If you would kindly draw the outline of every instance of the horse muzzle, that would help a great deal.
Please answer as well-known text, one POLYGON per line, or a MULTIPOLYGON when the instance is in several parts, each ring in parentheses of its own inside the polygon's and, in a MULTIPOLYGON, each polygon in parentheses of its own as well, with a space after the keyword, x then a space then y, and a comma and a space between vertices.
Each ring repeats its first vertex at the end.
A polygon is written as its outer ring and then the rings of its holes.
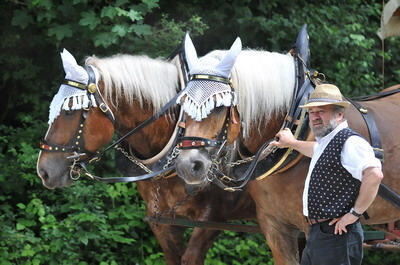
POLYGON ((211 166, 212 162, 208 154, 205 150, 197 149, 192 149, 188 150, 181 150, 181 151, 176 161, 176 169, 179 177, 183 179, 187 185, 199 185, 204 186, 208 181, 208 176, 211 166))

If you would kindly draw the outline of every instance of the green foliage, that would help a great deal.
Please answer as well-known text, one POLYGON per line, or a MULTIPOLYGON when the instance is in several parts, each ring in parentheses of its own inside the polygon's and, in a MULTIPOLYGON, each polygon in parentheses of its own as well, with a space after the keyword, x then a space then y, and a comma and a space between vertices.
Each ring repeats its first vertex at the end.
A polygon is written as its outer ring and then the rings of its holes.
MULTIPOLYGON (((147 224, 143 220, 145 206, 133 184, 106 185, 83 180, 64 190, 45 190, 36 174, 37 142, 45 134, 48 106, 64 75, 58 52, 67 47, 81 62, 85 56, 93 54, 104 56, 119 53, 143 53, 155 57, 169 55, 180 42, 186 31, 190 31, 200 55, 214 49, 228 48, 237 36, 241 37, 245 47, 260 48, 272 51, 285 52, 290 49, 301 26, 306 22, 309 27, 311 54, 311 66, 326 75, 328 80, 339 85, 347 96, 365 95, 379 90, 383 87, 398 83, 400 78, 400 37, 386 39, 383 55, 381 42, 375 34, 380 24, 381 3, 374 1, 350 0, 345 2, 338 0, 321 1, 301 0, 288 4, 279 0, 185 1, 146 0, 128 1, 83 0, 63 1, 43 0, 23 1, 7 0, 0 2, 2 13, 0 17, 0 65, 0 163, 2 167, 0 174, 0 265, 17 264, 99 264, 103 265, 132 264, 164 264, 163 255, 147 224), (384 56, 385 78, 381 77, 384 56)), ((224 232, 207 255, 206 264, 272 264, 271 255, 261 235, 224 232)), ((380 252, 368 251, 364 264, 400 264, 398 256, 380 252)), ((117 176, 111 153, 96 171, 103 176, 117 176)))
POLYGON ((271 253, 266 245, 262 234, 247 234, 231 232, 225 232, 219 236, 219 240, 215 242, 212 249, 208 252, 205 264, 208 265, 236 265, 265 264, 272 265, 273 263, 271 253))

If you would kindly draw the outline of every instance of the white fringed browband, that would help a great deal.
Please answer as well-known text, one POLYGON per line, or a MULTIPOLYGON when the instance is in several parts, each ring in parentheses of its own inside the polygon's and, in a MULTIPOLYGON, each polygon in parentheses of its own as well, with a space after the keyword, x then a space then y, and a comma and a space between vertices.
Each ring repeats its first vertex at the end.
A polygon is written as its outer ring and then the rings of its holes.
MULTIPOLYGON (((236 93, 232 91, 231 86, 224 82, 218 81, 211 79, 202 78, 200 79, 194 79, 190 80, 187 86, 186 90, 177 100, 178 103, 182 105, 183 110, 193 119, 197 121, 200 121, 208 116, 214 108, 222 106, 227 106, 225 107, 234 106, 237 104, 237 98, 236 93)), ((222 79, 229 80, 224 78, 222 79)))

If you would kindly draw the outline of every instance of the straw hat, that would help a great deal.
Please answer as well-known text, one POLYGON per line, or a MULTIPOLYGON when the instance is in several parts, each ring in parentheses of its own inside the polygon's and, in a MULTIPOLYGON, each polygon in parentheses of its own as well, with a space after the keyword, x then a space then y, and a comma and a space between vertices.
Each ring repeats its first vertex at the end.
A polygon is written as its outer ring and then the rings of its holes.
POLYGON ((302 108, 307 108, 328 105, 338 105, 344 107, 346 107, 350 105, 350 103, 344 99, 338 87, 334 85, 330 84, 319 84, 321 85, 317 85, 315 89, 311 94, 306 104, 299 107, 302 108))

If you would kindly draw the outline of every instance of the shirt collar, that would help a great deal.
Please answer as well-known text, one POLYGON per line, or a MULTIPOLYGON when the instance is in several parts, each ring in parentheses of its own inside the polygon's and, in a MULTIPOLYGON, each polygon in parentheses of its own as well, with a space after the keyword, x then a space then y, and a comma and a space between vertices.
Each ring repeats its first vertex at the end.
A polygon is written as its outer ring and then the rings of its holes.
POLYGON ((348 123, 347 120, 345 120, 337 125, 335 129, 325 136, 323 137, 316 137, 317 142, 323 142, 326 140, 324 139, 329 139, 336 135, 337 133, 343 129, 348 127, 348 123))

